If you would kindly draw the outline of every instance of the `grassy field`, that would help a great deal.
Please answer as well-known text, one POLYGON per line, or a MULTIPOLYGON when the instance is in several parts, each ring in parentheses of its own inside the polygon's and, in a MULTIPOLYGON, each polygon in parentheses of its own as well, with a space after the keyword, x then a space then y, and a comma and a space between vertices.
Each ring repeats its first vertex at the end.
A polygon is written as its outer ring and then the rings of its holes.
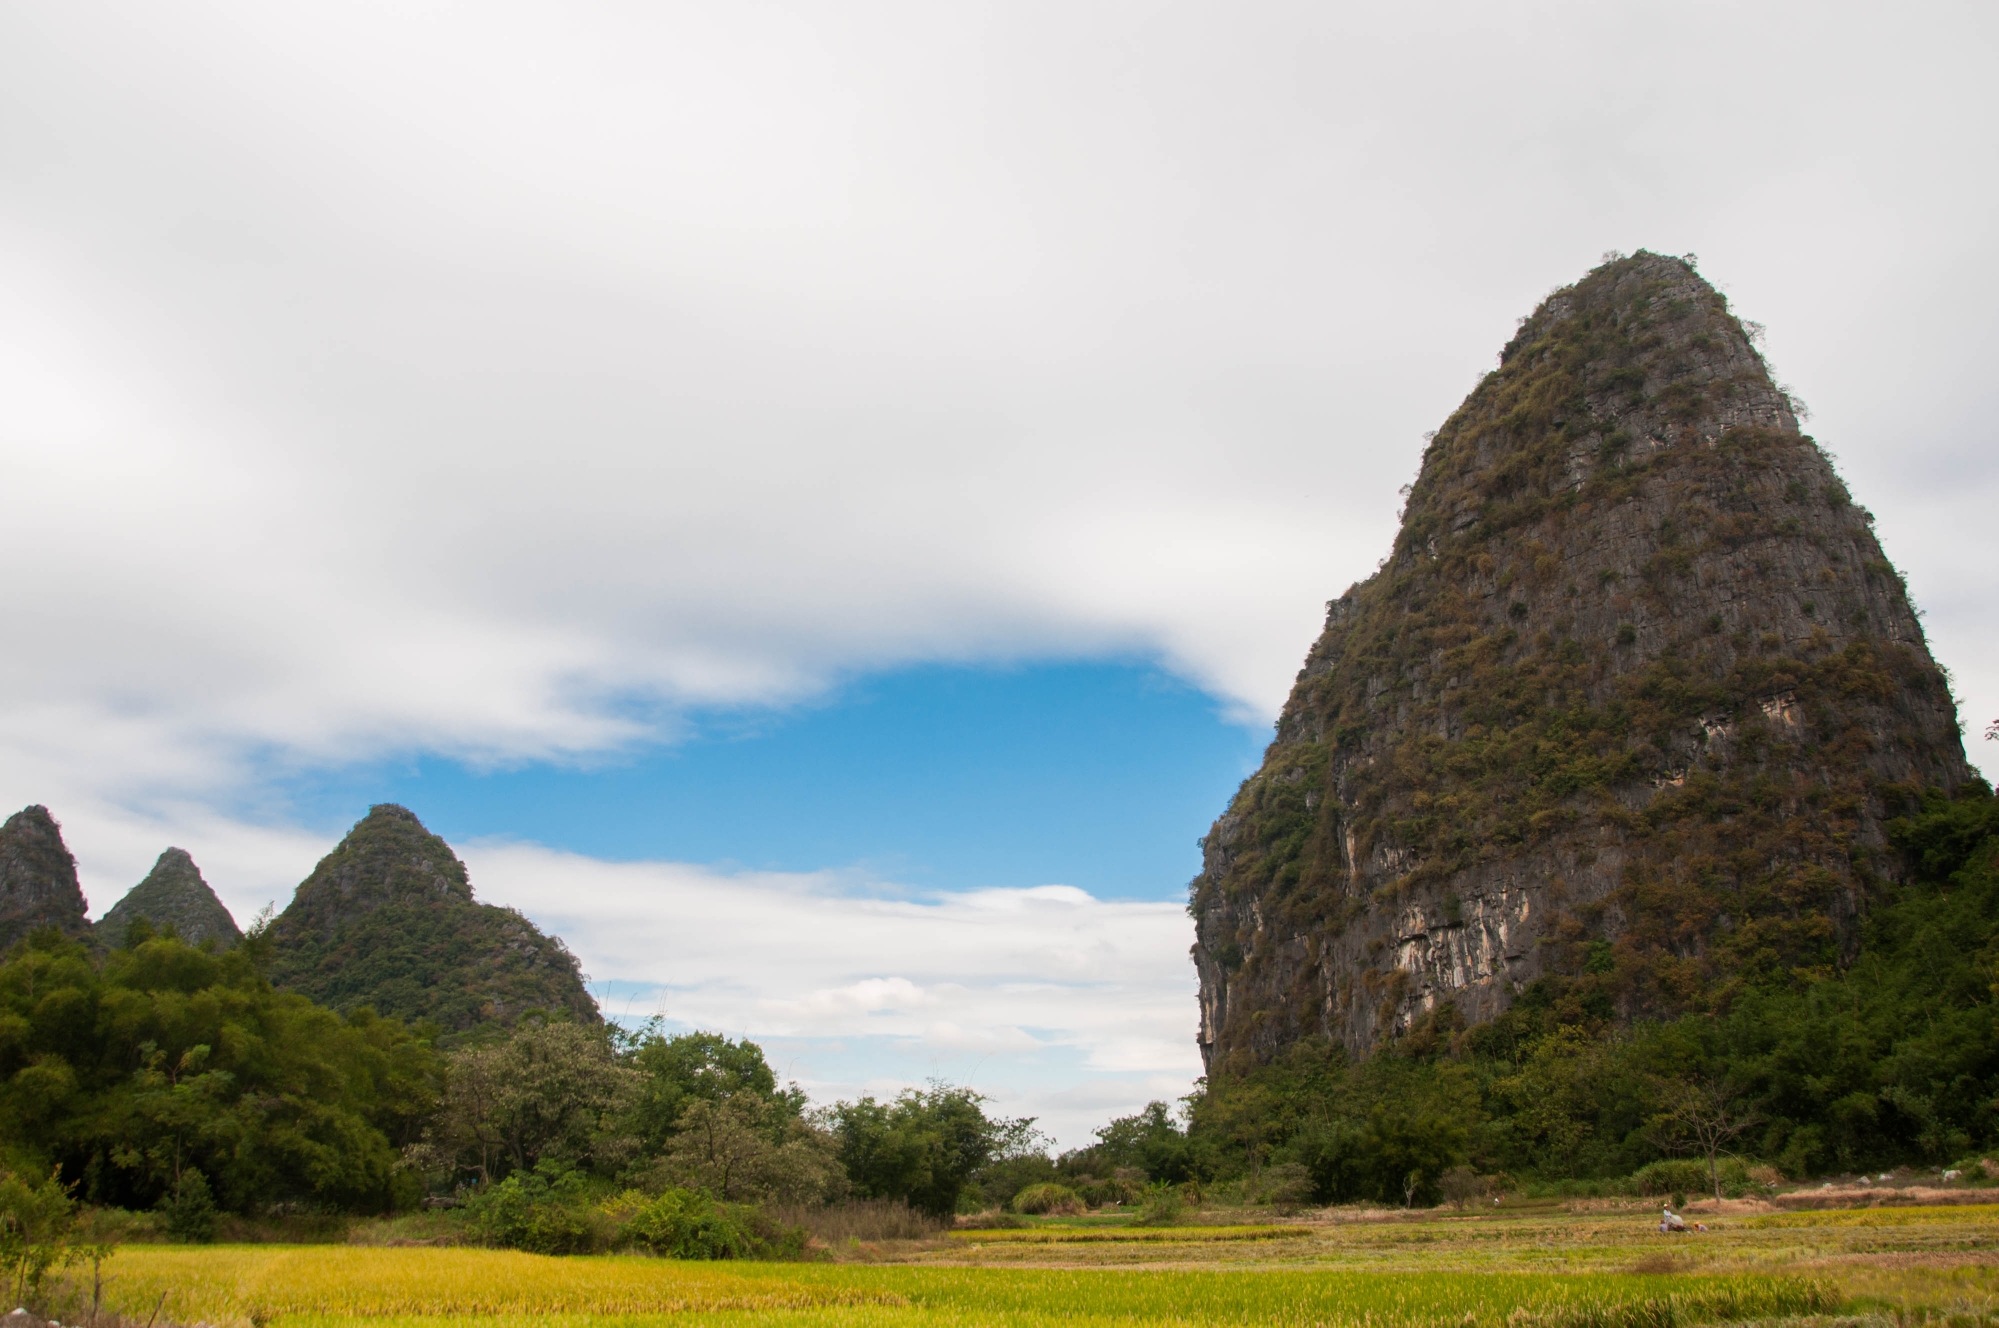
POLYGON ((1999 1208, 1887 1209, 1713 1217, 1704 1235, 1661 1237, 1649 1209, 1547 1206, 1494 1213, 1331 1213, 1300 1222, 1152 1228, 1046 1224, 844 1251, 847 1261, 794 1264, 685 1263, 631 1257, 549 1258, 498 1250, 361 1246, 130 1246, 106 1263, 108 1299, 127 1315, 226 1327, 401 1328, 538 1323, 604 1328, 614 1324, 995 1325, 1337 1324, 1368 1328, 1671 1328, 1704 1323, 1872 1321, 1884 1325, 1999 1326, 1999 1208))

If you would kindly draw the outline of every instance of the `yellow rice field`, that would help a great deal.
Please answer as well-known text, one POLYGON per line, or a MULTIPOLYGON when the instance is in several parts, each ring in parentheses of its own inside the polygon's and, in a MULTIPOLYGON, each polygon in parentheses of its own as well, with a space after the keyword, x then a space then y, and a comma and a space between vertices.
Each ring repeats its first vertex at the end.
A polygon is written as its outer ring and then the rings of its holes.
POLYGON ((1999 1328, 1999 1205, 1713 1216, 1707 1234, 1661 1237, 1654 1212, 1553 1205, 1495 1213, 1331 1213, 1303 1222, 1134 1229, 1087 1223, 959 1232, 942 1239, 830 1250, 840 1261, 809 1263, 690 1263, 635 1257, 554 1258, 464 1247, 321 1246, 127 1246, 105 1264, 110 1305, 142 1321, 158 1307, 162 1323, 240 1328, 517 1328, 530 1322, 572 1328, 618 1325, 793 1324, 830 1328, 1061 1324, 1080 1328, 1226 1324, 1331 1325, 1355 1328, 1685 1328, 1710 1323, 1866 1324, 1870 1328, 1999 1328))
POLYGON ((907 1324, 1348 1324, 1382 1328, 1668 1328, 1672 1324, 1794 1316, 1832 1309, 1838 1293, 1810 1279, 1755 1276, 1546 1275, 1533 1273, 1408 1275, 1309 1270, 1013 1268, 764 1264, 716 1265, 628 1257, 552 1258, 488 1250, 339 1247, 151 1248, 122 1251, 111 1263, 117 1309, 143 1316, 164 1296, 164 1316, 184 1324, 312 1326, 518 1323, 789 1322, 835 1325, 907 1324))

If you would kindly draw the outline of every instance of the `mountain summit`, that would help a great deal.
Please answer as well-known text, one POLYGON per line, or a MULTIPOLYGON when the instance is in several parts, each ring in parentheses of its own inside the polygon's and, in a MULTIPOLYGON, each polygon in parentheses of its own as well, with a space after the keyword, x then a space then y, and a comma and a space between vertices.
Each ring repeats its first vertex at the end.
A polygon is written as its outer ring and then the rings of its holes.
POLYGON ((104 944, 115 947, 123 944, 131 923, 142 916, 157 930, 170 925, 181 939, 194 945, 211 938, 224 948, 241 939, 241 933, 227 909, 206 882, 188 851, 171 846, 161 854, 149 874, 100 918, 95 931, 104 944))
POLYGON ((0 824, 0 953, 41 927, 53 926, 70 937, 88 937, 87 904, 78 881, 75 860, 66 847, 59 826, 46 807, 32 804, 0 824))
POLYGON ((1725 302, 1684 260, 1641 252, 1608 262, 1545 300, 1426 448, 1391 552, 1375 575, 1331 602, 1263 761, 1204 840, 1204 869, 1192 884, 1203 1053, 1211 1073, 1264 1061, 1301 1038, 1321 1035, 1358 1053, 1422 1029, 1437 1033, 1491 1019, 1526 991, 1625 1020, 1722 1007, 1742 974, 1825 971, 1851 960, 1872 884, 1897 872, 1883 824, 1922 787, 1952 788, 1969 778, 1951 692, 1877 538, 1725 302))
POLYGON ((377 804, 316 867, 272 926, 272 982, 342 1011, 366 1005, 383 1014, 434 1021, 449 1035, 488 1020, 509 1024, 529 1009, 593 1020, 600 1018, 571 953, 516 911, 476 902, 464 864, 405 807, 377 804))

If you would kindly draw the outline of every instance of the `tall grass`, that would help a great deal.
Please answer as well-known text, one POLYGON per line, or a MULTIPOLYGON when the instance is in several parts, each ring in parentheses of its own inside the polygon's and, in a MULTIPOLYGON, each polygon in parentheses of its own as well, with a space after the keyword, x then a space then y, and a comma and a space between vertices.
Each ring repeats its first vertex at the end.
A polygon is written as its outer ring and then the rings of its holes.
POLYGON ((828 1206, 773 1206, 766 1211, 779 1224, 804 1228, 814 1239, 830 1247, 856 1243, 932 1239, 948 1228, 948 1222, 911 1208, 902 1200, 860 1200, 828 1206))
POLYGON ((1990 1223, 1999 1218, 1999 1204, 1964 1204, 1939 1206, 1812 1210, 1756 1216, 1743 1220, 1743 1225, 1754 1228, 1900 1226, 1957 1223, 1990 1223))
POLYGON ((1139 1243, 1202 1243, 1300 1238, 1311 1238, 1314 1229, 1301 1225, 1259 1225, 1141 1228, 1128 1225, 1113 1227, 1043 1227, 996 1230, 965 1229, 953 1233, 953 1240, 962 1243, 1066 1244, 1139 1243))

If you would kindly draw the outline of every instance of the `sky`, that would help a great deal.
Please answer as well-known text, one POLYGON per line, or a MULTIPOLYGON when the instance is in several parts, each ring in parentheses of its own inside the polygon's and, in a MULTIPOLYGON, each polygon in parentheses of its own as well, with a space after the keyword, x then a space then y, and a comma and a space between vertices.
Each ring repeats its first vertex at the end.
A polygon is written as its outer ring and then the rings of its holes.
POLYGON ((522 908, 577 950, 607 1011, 754 1037, 820 1101, 940 1078, 975 1086, 1073 1146, 1107 1117, 1186 1092, 1199 1069, 1185 893, 1206 827, 1255 760, 1328 601, 1375 568, 1423 444, 1540 299, 1615 251, 1688 252, 1749 320, 1900 567, 1964 704, 1970 756, 1999 772, 1993 585, 1999 499, 1999 264, 1993 261, 1999 14, 1981 4, 712 4, 49 3, 0 7, 0 806, 50 806, 100 913, 171 843, 188 848, 240 920, 288 893, 372 801, 403 801, 460 849, 481 898, 522 908))

